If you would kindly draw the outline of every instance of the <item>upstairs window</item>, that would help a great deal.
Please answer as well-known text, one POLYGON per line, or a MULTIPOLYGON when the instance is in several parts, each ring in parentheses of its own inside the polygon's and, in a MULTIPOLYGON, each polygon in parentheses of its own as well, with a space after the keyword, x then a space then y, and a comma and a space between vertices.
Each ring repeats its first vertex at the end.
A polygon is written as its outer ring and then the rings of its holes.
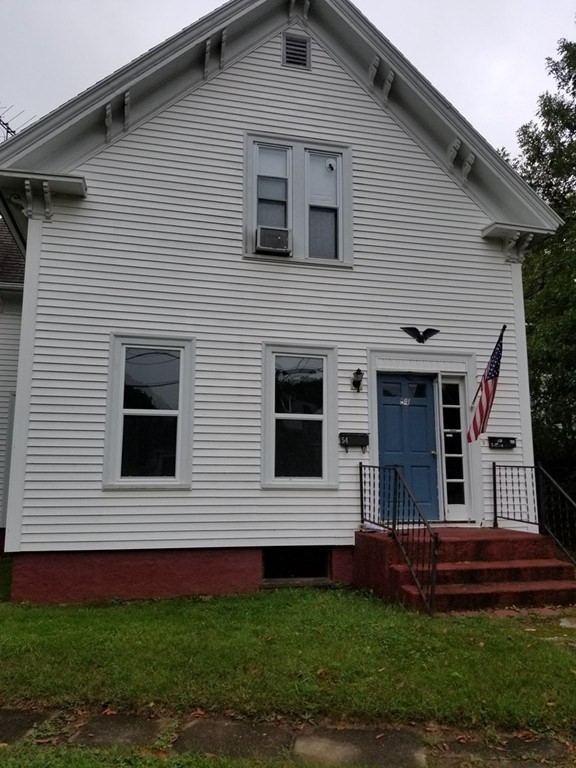
POLYGON ((279 142, 252 140, 249 149, 249 192, 247 224, 247 254, 328 264, 352 264, 351 171, 350 151, 345 148, 338 149, 296 142, 279 142))
POLYGON ((312 259, 326 259, 339 260, 340 234, 341 165, 341 155, 312 151, 306 151, 308 186, 307 214, 308 218, 308 257, 312 259))
POLYGON ((288 148, 269 145, 259 145, 257 153, 257 225, 273 228, 287 228, 289 217, 288 201, 289 185, 288 169, 290 164, 290 152, 288 148))

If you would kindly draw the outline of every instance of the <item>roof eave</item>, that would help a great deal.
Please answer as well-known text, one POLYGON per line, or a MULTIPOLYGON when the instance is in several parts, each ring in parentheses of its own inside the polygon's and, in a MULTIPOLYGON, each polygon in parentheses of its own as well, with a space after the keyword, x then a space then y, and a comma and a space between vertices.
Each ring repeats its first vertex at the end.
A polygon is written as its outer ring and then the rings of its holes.
MULTIPOLYGON (((225 29, 232 30, 227 45, 230 50, 230 38, 236 41, 236 54, 240 54, 248 38, 253 44, 256 25, 268 30, 277 29, 277 22, 289 23, 291 13, 313 29, 314 25, 331 31, 340 42, 340 52, 365 88, 473 198, 493 221, 521 221, 525 229, 555 231, 562 221, 533 191, 471 125, 349 0, 317 0, 313 3, 295 3, 290 0, 232 0, 147 52, 0 146, 0 164, 60 171, 75 167, 77 158, 115 138, 114 126, 108 131, 107 122, 116 123, 120 132, 129 130, 126 103, 135 103, 153 88, 169 88, 168 74, 178 74, 189 89, 192 61, 199 72, 199 82, 218 71, 232 58, 224 62, 225 29), (76 157, 68 156, 54 169, 55 159, 67 144, 72 131, 83 131, 92 136, 76 157), (220 59, 210 68, 210 47, 220 50, 220 59), (391 73, 393 82, 390 90, 386 84, 391 73), (48 141, 52 152, 46 151, 48 141)), ((132 112, 143 120, 150 114, 150 103, 132 112)), ((178 95, 177 86, 172 84, 172 96, 178 95)))

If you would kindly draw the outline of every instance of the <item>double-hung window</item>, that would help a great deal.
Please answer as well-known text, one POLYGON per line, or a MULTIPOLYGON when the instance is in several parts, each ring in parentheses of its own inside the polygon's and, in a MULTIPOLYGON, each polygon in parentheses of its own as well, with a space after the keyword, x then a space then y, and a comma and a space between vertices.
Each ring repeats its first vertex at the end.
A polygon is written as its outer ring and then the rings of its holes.
POLYGON ((189 340, 152 339, 129 337, 114 337, 112 342, 109 390, 105 484, 117 486, 152 485, 173 485, 188 484, 190 479, 191 389, 192 346, 189 340))
POLYGON ((308 198, 306 202, 307 207, 308 243, 308 258, 339 261, 341 248, 341 231, 342 219, 341 208, 342 162, 341 155, 315 151, 306 151, 305 159, 307 164, 308 198))
POLYGON ((263 450, 264 483, 272 485, 326 485, 336 483, 335 427, 337 419, 335 397, 335 351, 322 348, 303 348, 280 345, 266 348, 265 401, 265 424, 263 450))
POLYGON ((251 182, 248 186, 247 253, 267 257, 274 257, 332 265, 351 264, 352 257, 351 172, 351 157, 349 148, 312 144, 303 142, 250 139, 248 160, 251 182))
POLYGON ((257 226, 276 228, 287 228, 290 214, 288 205, 289 183, 288 169, 290 164, 290 148, 272 145, 260 144, 257 151, 257 186, 256 190, 257 200, 257 226))

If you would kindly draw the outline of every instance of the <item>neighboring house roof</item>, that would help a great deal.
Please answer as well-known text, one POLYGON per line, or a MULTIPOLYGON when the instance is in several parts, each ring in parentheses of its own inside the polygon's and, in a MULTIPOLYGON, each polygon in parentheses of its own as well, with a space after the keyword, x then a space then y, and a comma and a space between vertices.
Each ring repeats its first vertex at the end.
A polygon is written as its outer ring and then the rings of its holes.
POLYGON ((21 251, 16 244, 4 220, 0 218, 0 285, 11 285, 18 286, 23 284, 24 280, 24 257, 21 251))
POLYGON ((232 0, 122 68, 0 146, 0 167, 5 173, 11 169, 63 175, 165 107, 194 90, 286 27, 299 27, 315 38, 430 155, 463 187, 492 220, 483 236, 505 239, 516 236, 540 236, 554 231, 562 221, 455 109, 348 0, 239 0, 232 0))

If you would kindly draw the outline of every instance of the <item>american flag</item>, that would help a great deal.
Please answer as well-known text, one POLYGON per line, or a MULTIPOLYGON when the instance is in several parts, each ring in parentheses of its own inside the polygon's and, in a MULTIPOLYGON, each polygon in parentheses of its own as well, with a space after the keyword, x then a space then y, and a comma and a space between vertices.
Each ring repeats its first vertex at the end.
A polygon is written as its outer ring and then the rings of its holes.
POLYGON ((506 329, 504 325, 490 358, 479 386, 480 397, 476 407, 472 421, 467 433, 467 441, 472 442, 476 440, 480 434, 486 431, 488 420, 496 392, 499 374, 503 348, 503 336, 506 329))

